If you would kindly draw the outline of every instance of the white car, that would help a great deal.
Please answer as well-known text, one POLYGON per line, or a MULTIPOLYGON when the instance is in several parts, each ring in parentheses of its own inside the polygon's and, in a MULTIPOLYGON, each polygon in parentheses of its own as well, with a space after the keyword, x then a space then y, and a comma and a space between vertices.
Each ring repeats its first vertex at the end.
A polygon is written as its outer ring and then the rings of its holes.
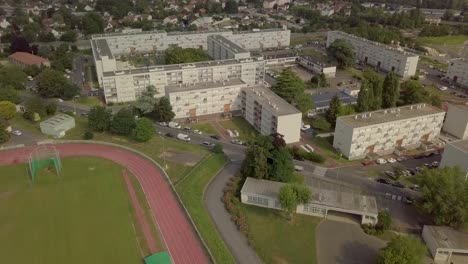
POLYGON ((310 129, 312 127, 310 125, 306 124, 307 125, 303 125, 301 128, 302 131, 306 131, 310 129))
POLYGON ((71 70, 67 69, 65 69, 65 72, 68 74, 72 73, 71 72, 71 70))
POLYGON ((17 136, 18 136, 22 135, 22 132, 18 130, 15 130, 11 132, 13 134, 17 136))
POLYGON ((393 158, 390 158, 386 160, 388 161, 386 162, 390 163, 394 163, 397 161, 393 158))
POLYGON ((440 85, 439 90, 444 91, 448 89, 446 86, 441 86, 440 85))
POLYGON ((380 158, 376 160, 376 163, 379 164, 385 164, 388 162, 384 159, 380 158))
POLYGON ((203 133, 199 130, 193 130, 192 132, 195 134, 200 135, 203 133))
POLYGON ((169 125, 165 122, 159 122, 158 124, 162 126, 167 126, 169 125))
POLYGON ((29 81, 33 81, 33 77, 31 76, 27 76, 27 78, 29 81))
POLYGON ((237 145, 243 145, 243 142, 239 140, 235 139, 230 142, 237 145))
POLYGON ((63 101, 63 100, 59 98, 58 100, 57 98, 57 102, 62 103, 63 101))

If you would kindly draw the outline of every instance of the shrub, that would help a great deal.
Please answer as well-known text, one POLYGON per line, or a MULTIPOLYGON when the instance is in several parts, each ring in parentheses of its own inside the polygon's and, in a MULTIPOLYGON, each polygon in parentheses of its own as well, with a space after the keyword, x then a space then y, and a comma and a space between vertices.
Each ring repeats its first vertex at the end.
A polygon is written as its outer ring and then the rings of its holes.
POLYGON ((83 136, 83 137, 85 140, 89 140, 93 139, 94 136, 93 132, 89 131, 86 131, 83 136))

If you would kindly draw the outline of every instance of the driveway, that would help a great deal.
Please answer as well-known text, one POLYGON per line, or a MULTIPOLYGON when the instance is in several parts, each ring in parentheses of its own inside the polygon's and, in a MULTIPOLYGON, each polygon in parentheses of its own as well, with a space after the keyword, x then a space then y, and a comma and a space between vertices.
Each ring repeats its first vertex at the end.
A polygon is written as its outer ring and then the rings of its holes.
POLYGON ((341 264, 353 264, 374 263, 378 253, 378 250, 386 245, 386 242, 374 237, 365 234, 362 230, 359 225, 353 223, 341 222, 325 219, 318 225, 316 233, 318 260, 318 264, 328 264, 332 263, 341 264))

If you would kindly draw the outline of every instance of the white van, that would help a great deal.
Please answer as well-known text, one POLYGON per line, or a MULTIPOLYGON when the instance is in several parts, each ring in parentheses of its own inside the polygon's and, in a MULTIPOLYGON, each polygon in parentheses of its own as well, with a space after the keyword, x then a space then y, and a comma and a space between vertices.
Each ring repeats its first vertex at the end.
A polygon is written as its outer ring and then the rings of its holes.
POLYGON ((186 134, 180 133, 178 134, 177 135, 177 139, 182 140, 186 142, 189 142, 191 140, 189 136, 186 134))
POLYGON ((171 129, 172 128, 181 129, 181 127, 179 123, 175 122, 169 122, 168 125, 171 129))

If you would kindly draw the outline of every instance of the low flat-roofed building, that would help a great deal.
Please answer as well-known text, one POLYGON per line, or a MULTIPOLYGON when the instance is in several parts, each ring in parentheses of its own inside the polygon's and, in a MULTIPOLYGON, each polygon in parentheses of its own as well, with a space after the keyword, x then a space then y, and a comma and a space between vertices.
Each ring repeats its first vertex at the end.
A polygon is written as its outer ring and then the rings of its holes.
POLYGON ((468 105, 464 105, 448 104, 448 109, 446 118, 444 123, 443 130, 444 131, 460 139, 468 139, 468 105))
POLYGON ((266 87, 262 86, 253 86, 243 88, 241 92, 241 110, 243 115, 247 122, 251 124, 257 131, 264 135, 268 135, 278 133, 283 136, 283 138, 287 144, 292 143, 299 142, 300 138, 300 130, 302 117, 302 113, 297 109, 266 87))
POLYGON ((66 131, 67 131, 75 127, 75 121, 74 117, 64 114, 58 114, 40 123, 40 128, 42 133, 53 136, 57 138, 61 138, 61 137, 65 136, 66 131))
POLYGON ((238 45, 227 39, 221 35, 209 35, 207 43, 207 52, 210 57, 215 60, 238 59, 245 59, 250 58, 250 52, 244 49, 238 45))
POLYGON ((10 62, 15 65, 23 69, 27 66, 31 66, 34 65, 39 67, 43 66, 46 67, 50 67, 50 62, 46 59, 36 55, 30 53, 24 52, 16 52, 8 56, 10 62))
POLYGON ((392 153, 397 149, 400 150, 416 148, 422 145, 429 145, 433 140, 439 136, 445 115, 445 112, 428 104, 417 104, 394 108, 356 114, 337 118, 335 129, 333 147, 338 150, 349 159, 360 159, 373 154, 384 155, 392 153))
POLYGON ((442 159, 440 163, 440 168, 447 167, 454 167, 458 166, 466 175, 468 178, 468 140, 460 140, 454 141, 446 144, 444 151, 442 155, 442 159))
MULTIPOLYGON (((342 192, 337 184, 331 184, 336 186, 332 188, 322 188, 314 186, 312 187, 308 186, 312 193, 312 199, 310 203, 303 205, 298 205, 296 211, 297 213, 322 217, 326 218, 330 211, 356 215, 361 217, 361 224, 370 224, 375 225, 377 222, 378 209, 375 197, 363 195, 355 192, 342 192)), ((248 177, 245 182, 241 190, 241 199, 242 203, 280 210, 281 206, 278 198, 279 190, 286 183, 257 179, 248 177)))
POLYGON ((334 78, 336 74, 336 66, 330 65, 326 63, 320 61, 312 57, 313 56, 301 55, 303 56, 298 56, 296 60, 299 65, 311 71, 316 74, 318 74, 322 73, 328 78, 334 78))
POLYGON ((315 112, 316 113, 324 113, 329 107, 330 102, 336 94, 343 105, 353 105, 357 104, 357 100, 356 98, 351 96, 343 91, 337 91, 335 92, 320 92, 312 95, 312 100, 314 104, 315 112))
POLYGON ((453 228, 444 226, 431 226, 425 225, 423 228, 422 236, 430 252, 434 259, 434 264, 463 264, 468 263, 468 233, 455 230, 453 228))
POLYGON ((448 64, 447 76, 449 80, 464 87, 468 87, 468 60, 462 58, 458 58, 456 59, 451 59, 449 65, 448 64))

